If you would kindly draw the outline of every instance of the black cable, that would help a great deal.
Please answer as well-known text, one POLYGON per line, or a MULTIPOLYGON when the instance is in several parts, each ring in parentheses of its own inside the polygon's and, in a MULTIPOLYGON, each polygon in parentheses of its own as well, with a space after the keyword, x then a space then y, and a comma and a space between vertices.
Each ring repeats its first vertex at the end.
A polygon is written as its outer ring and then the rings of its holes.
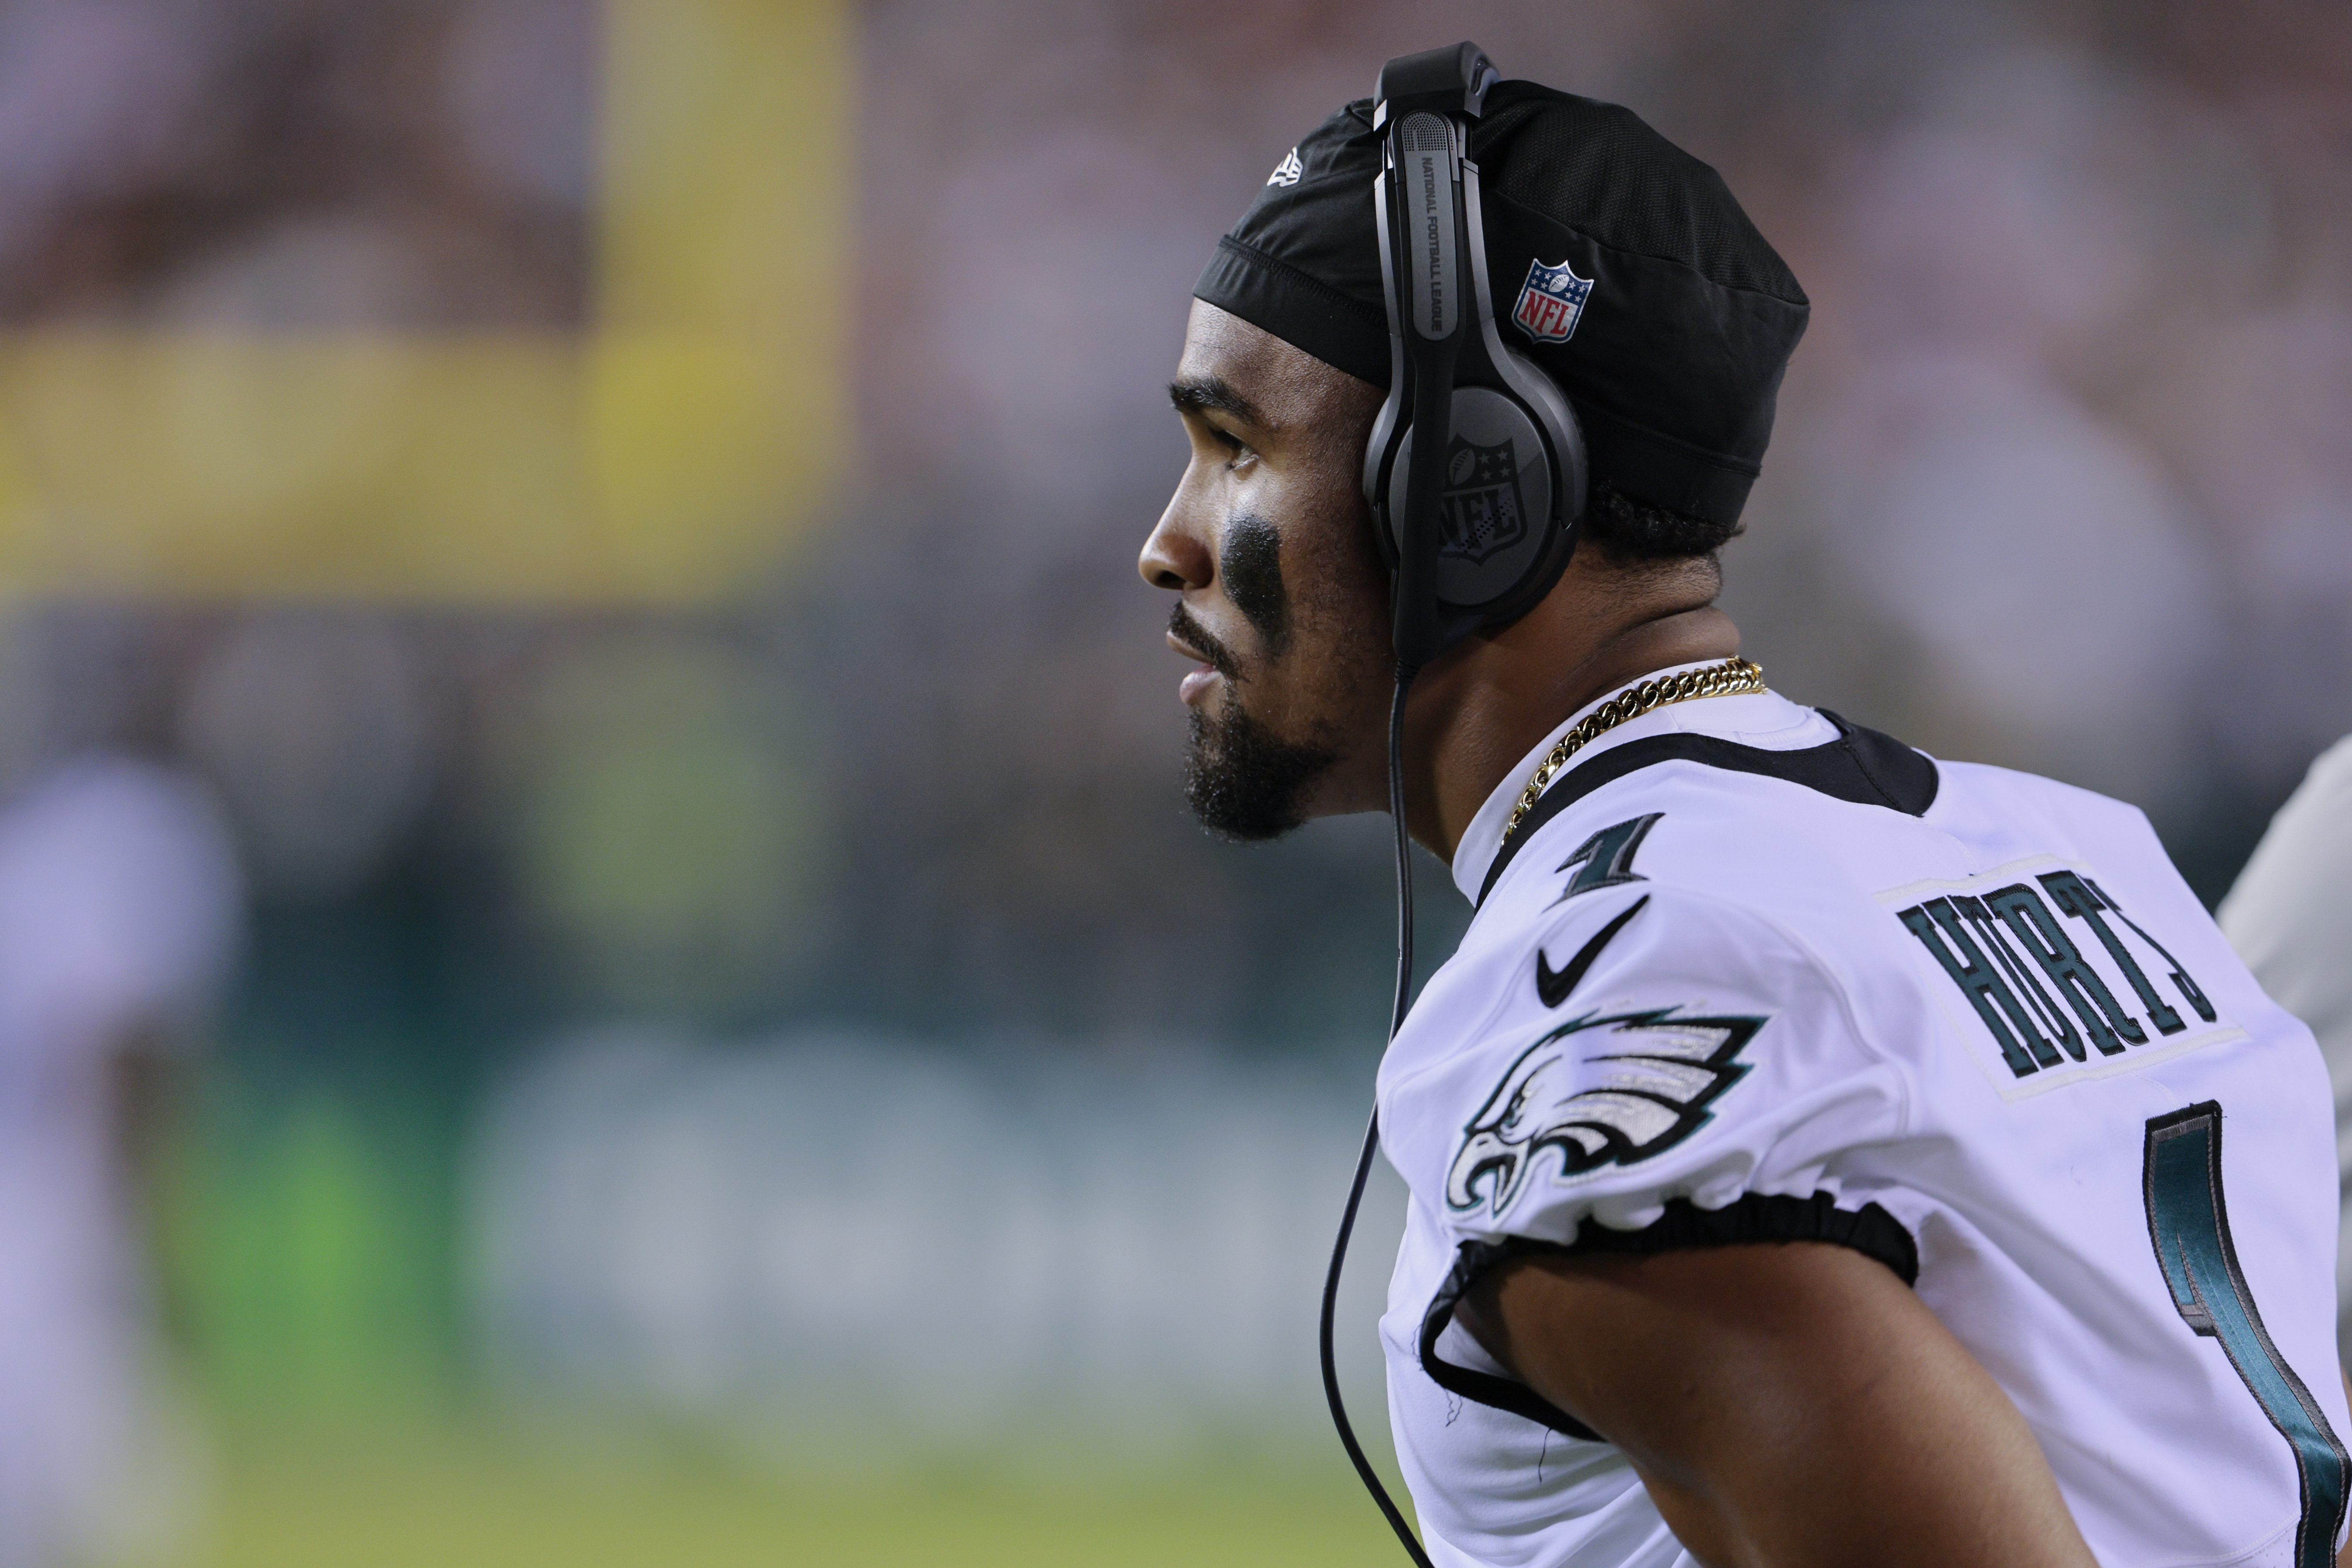
MULTIPOLYGON (((1321 1369, 1328 1403, 1341 1442, 1362 1481, 1417 1568, 1434 1566, 1370 1464, 1352 1429, 1344 1406, 1334 1354, 1334 1328, 1338 1296, 1348 1247, 1380 1139, 1377 1106, 1368 1125, 1339 1225, 1322 1295, 1319 1338, 1321 1369)), ((1410 1003, 1412 974, 1412 911, 1410 839, 1405 815, 1402 740, 1405 700, 1416 672, 1411 666, 1399 665, 1389 728, 1388 762, 1391 810, 1394 832, 1398 899, 1398 968, 1390 1036, 1392 1041, 1403 1021, 1410 1003)))
POLYGON ((1412 974, 1413 922, 1411 842, 1406 817, 1402 738, 1406 699, 1417 671, 1412 666, 1399 666, 1389 726, 1388 749, 1388 780, 1395 852, 1395 878, 1398 899, 1398 963, 1389 1037, 1392 1041, 1405 1019, 1410 1003, 1412 974))

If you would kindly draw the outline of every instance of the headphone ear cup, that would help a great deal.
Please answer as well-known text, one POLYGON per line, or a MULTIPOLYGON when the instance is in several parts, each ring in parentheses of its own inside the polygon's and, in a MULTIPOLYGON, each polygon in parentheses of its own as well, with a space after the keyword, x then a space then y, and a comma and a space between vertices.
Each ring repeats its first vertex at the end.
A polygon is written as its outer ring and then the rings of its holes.
POLYGON ((1573 530, 1580 521, 1588 500, 1588 468, 1581 426, 1572 405, 1546 372, 1496 332, 1486 341, 1489 352, 1514 397, 1542 430, 1552 462, 1559 525, 1573 530))
MULTIPOLYGON (((1493 624, 1516 617, 1550 591, 1572 551, 1574 521, 1582 502, 1582 442, 1562 399, 1557 410, 1568 420, 1565 442, 1548 419, 1502 390, 1486 386, 1458 386, 1454 395, 1453 432, 1446 451, 1435 585, 1441 613, 1449 624, 1493 624), (1564 445, 1571 455, 1566 463, 1557 454, 1564 445)), ((1401 438, 1383 492, 1383 544, 1393 551, 1395 524, 1414 460, 1412 430, 1401 438)))

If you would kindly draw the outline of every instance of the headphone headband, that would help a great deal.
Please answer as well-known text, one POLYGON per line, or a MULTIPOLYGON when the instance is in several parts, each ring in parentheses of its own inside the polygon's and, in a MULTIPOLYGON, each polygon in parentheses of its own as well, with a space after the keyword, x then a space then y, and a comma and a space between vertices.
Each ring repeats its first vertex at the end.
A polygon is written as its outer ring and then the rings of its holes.
POLYGON ((1466 41, 1457 45, 1393 58, 1383 67, 1376 87, 1374 129, 1382 129, 1392 105, 1399 113, 1421 108, 1476 117, 1482 113, 1486 93, 1499 79, 1499 71, 1475 44, 1466 41))
POLYGON ((1391 383, 1365 457, 1364 489, 1394 573, 1392 637, 1399 668, 1415 671, 1471 629, 1516 618, 1546 593, 1566 565, 1585 490, 1582 439, 1570 407, 1547 376, 1499 336, 1486 272, 1477 165, 1468 158, 1469 132, 1500 73, 1481 49, 1467 42, 1391 60, 1381 71, 1373 124, 1383 132, 1382 171, 1373 193, 1391 345, 1391 383), (1415 430, 1433 432, 1428 460, 1412 461, 1415 430))

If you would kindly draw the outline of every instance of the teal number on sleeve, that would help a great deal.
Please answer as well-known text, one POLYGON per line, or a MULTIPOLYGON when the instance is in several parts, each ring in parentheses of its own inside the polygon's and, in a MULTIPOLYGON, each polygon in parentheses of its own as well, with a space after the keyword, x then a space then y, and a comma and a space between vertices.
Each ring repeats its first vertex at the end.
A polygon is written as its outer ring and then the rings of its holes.
POLYGON ((2220 1104, 2209 1100, 2147 1121, 2143 1192, 2151 1240, 2179 1315, 2197 1334, 2217 1338, 2231 1364, 2294 1454, 2300 1484, 2301 1509, 2294 1557, 2295 1568, 2329 1568, 2352 1485, 2352 1460, 2304 1383, 2280 1355, 2263 1323, 2233 1249, 2223 1194, 2220 1104))

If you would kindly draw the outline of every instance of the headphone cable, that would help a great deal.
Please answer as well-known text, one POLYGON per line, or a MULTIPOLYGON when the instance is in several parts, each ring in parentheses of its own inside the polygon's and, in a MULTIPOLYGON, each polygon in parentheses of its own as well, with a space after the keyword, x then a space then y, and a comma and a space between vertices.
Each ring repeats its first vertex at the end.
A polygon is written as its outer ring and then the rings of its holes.
MULTIPOLYGON (((1429 1557, 1380 1479, 1352 1430, 1342 1399, 1333 1347, 1337 1300, 1348 1247, 1379 1142, 1378 1105, 1369 1121, 1336 1237, 1322 1296, 1319 1331, 1320 1363, 1327 1400, 1341 1442, 1356 1471, 1417 1568, 1434 1568, 1429 1557)), ((1388 734, 1388 781, 1395 847, 1398 906, 1398 965, 1390 1035, 1391 1042, 1404 1021, 1411 998, 1413 936, 1410 834, 1406 826, 1402 749, 1405 701, 1418 669, 1401 663, 1398 668, 1388 734)))

